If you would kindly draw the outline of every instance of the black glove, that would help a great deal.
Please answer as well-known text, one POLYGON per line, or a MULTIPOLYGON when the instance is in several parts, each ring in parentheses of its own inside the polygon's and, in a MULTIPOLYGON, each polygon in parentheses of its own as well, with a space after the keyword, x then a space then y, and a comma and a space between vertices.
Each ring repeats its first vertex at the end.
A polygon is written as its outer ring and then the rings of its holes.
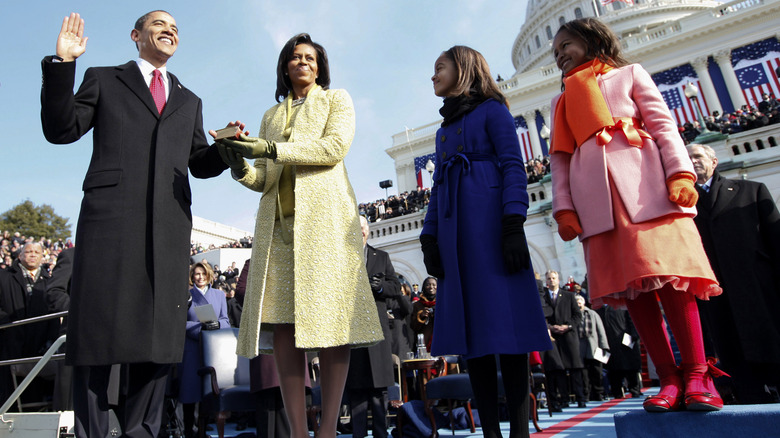
POLYGON ((523 226, 526 217, 516 214, 503 216, 502 221, 502 252, 506 268, 510 274, 520 272, 521 270, 530 268, 530 256, 523 226))
POLYGON ((428 274, 439 279, 444 279, 444 269, 442 265, 440 253, 436 237, 426 234, 420 235, 420 239, 424 262, 425 267, 428 274))
POLYGON ((209 321, 207 322, 203 322, 202 325, 201 329, 204 330, 218 330, 219 328, 219 323, 216 321, 209 321))
POLYGON ((373 293, 378 293, 382 288, 382 283, 384 276, 385 275, 381 273, 373 275, 369 278, 369 282, 373 293))

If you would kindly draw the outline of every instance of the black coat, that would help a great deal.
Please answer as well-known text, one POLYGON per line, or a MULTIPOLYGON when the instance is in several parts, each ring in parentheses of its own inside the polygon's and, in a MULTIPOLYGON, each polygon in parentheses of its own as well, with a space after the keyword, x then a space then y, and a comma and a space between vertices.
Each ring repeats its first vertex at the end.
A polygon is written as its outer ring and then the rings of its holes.
MULTIPOLYGON (((747 362, 780 364, 780 258, 780 215, 770 193, 764 184, 750 181, 725 179, 715 172, 709 194, 701 191, 697 206, 698 212, 695 221, 702 238, 703 245, 718 280, 725 293, 720 296, 711 298, 711 302, 699 301, 704 319, 709 317, 711 306, 727 306, 735 323, 736 333, 723 333, 719 336, 712 336, 717 351, 719 343, 739 342, 747 362)), ((719 321, 707 321, 710 327, 717 326, 719 321)))
POLYGON ((584 368, 584 365, 579 352, 579 339, 576 329, 577 325, 581 323, 582 315, 576 302, 575 294, 560 288, 555 305, 553 305, 548 289, 544 288, 540 295, 543 310, 548 326, 557 325, 570 325, 572 329, 560 334, 551 334, 555 340, 554 347, 557 351, 558 355, 546 353, 543 354, 543 361, 545 365, 545 370, 554 369, 584 368), (559 357, 560 363, 555 363, 559 357))
POLYGON ((391 299, 400 295, 400 283, 396 276, 388 253, 367 245, 367 254, 366 267, 369 278, 377 274, 383 274, 381 293, 373 293, 380 322, 385 339, 372 346, 368 347, 353 349, 351 353, 349 370, 346 383, 346 389, 384 388, 394 384, 389 322, 388 322, 386 300, 391 299))
POLYGON ((47 284, 47 303, 51 312, 67 311, 69 307, 73 259, 75 248, 69 248, 61 251, 58 256, 56 265, 52 271, 50 280, 47 284))
MULTIPOLYGON (((0 276, 0 324, 7 323, 50 313, 46 300, 46 292, 47 284, 50 280, 49 274, 42 268, 37 280, 32 283, 32 290, 31 294, 26 293, 28 281, 24 275, 18 258, 7 271, 0 276)), ((46 321, 0 330, 0 358, 7 359, 42 355, 45 351, 58 336, 59 318, 46 321)))
POLYGON ((67 346, 67 363, 73 365, 97 365, 141 362, 176 363, 182 359, 188 292, 188 262, 192 221, 190 208, 191 198, 188 170, 196 177, 203 178, 219 175, 226 168, 214 146, 209 148, 202 126, 202 101, 170 74, 170 93, 162 115, 158 114, 154 101, 135 61, 119 66, 87 69, 81 86, 74 97, 75 63, 52 63, 48 56, 42 61, 43 76, 41 117, 44 135, 48 141, 58 144, 73 143, 93 128, 93 153, 83 185, 84 194, 77 226, 67 346))
POLYGON ((605 305, 596 310, 602 320, 610 350, 611 355, 606 365, 607 369, 615 371, 639 371, 641 368, 641 357, 639 337, 627 310, 623 309, 615 309, 614 307, 605 305), (635 345, 631 348, 623 344, 624 334, 630 334, 635 345))

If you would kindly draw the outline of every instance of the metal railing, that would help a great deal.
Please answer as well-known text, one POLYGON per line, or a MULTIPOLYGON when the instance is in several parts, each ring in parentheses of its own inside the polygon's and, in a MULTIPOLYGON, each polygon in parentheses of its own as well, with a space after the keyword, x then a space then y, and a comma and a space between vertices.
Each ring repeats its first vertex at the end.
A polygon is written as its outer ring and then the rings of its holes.
MULTIPOLYGON (((17 400, 22 393, 50 360, 63 360, 66 354, 54 354, 65 343, 66 335, 61 335, 49 348, 43 356, 5 360, 0 362, 0 366, 7 366, 31 363, 37 363, 7 400, 0 407, 0 416, 4 415, 17 400)), ((48 320, 67 316, 68 311, 64 311, 16 321, 6 324, 0 325, 0 330, 48 320)))

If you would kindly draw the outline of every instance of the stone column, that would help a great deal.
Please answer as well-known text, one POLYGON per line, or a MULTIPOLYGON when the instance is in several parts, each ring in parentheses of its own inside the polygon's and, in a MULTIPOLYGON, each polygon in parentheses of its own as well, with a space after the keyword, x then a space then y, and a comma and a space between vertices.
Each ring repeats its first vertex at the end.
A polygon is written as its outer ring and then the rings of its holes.
MULTIPOLYGON (((711 112, 717 110, 723 113, 723 112, 712 81, 707 69, 708 60, 706 56, 694 59, 691 63, 695 70, 699 79, 701 92, 708 105, 711 112)), ((706 116, 704 105, 700 107, 702 113, 706 116)))
POLYGON ((713 57, 721 70, 732 102, 736 109, 740 108, 743 105, 748 104, 746 102, 731 62, 731 55, 730 50, 720 50, 713 57))
POLYGON ((523 113, 523 117, 524 117, 529 131, 529 135, 531 142, 533 157, 535 158, 538 156, 542 155, 542 150, 539 139, 538 131, 536 123, 536 115, 535 110, 534 110, 523 113))
MULTIPOLYGON (((544 124, 546 125, 548 129, 551 129, 552 124, 551 111, 551 105, 544 105, 539 110, 544 120, 544 124)), ((547 144, 548 154, 551 144, 549 138, 547 140, 547 144)))

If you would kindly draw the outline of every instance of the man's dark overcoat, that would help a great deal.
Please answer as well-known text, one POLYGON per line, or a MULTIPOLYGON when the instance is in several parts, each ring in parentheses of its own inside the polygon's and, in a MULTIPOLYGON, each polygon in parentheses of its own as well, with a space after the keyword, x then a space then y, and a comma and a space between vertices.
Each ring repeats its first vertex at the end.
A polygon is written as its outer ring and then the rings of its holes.
MULTIPOLYGON (((720 340, 713 338, 717 346, 719 342, 735 342, 740 343, 746 362, 780 364, 780 249, 780 214, 768 189, 764 184, 745 180, 731 180, 724 178, 716 171, 708 194, 699 189, 700 196, 697 206, 698 214, 694 219, 701 235, 704 248, 724 293, 708 302, 700 302, 703 317, 707 318, 711 306, 729 306, 734 323, 736 333, 721 333, 720 340)), ((710 328, 720 325, 719 321, 709 321, 710 328)))
POLYGON ((346 385, 348 389, 384 388, 394 384, 389 322, 387 312, 386 300, 401 295, 400 283, 396 276, 388 254, 384 251, 378 250, 367 244, 367 257, 366 266, 369 278, 374 275, 382 273, 384 276, 381 283, 381 293, 373 293, 384 337, 382 341, 372 346, 352 350, 346 385))
POLYGON ((554 347, 559 355, 544 353, 543 358, 545 365, 556 369, 584 368, 584 365, 579 353, 579 339, 576 328, 583 318, 576 301, 574 293, 559 288, 556 302, 554 306, 549 291, 546 287, 541 294, 542 309, 548 325, 571 325, 573 329, 561 334, 551 334, 555 340, 554 347), (560 357, 560 363, 550 363, 558 360, 560 357))
POLYGON ((112 67, 88 68, 78 92, 74 96, 75 62, 54 63, 48 56, 42 63, 43 75, 41 116, 44 135, 48 141, 58 144, 73 143, 93 128, 93 153, 83 185, 84 194, 77 226, 67 347, 67 362, 71 365, 98 365, 141 362, 176 363, 182 358, 188 289, 187 273, 191 227, 191 196, 187 168, 197 178, 217 176, 226 168, 214 147, 209 148, 202 126, 202 101, 169 73, 171 91, 161 116, 135 61, 112 67))

